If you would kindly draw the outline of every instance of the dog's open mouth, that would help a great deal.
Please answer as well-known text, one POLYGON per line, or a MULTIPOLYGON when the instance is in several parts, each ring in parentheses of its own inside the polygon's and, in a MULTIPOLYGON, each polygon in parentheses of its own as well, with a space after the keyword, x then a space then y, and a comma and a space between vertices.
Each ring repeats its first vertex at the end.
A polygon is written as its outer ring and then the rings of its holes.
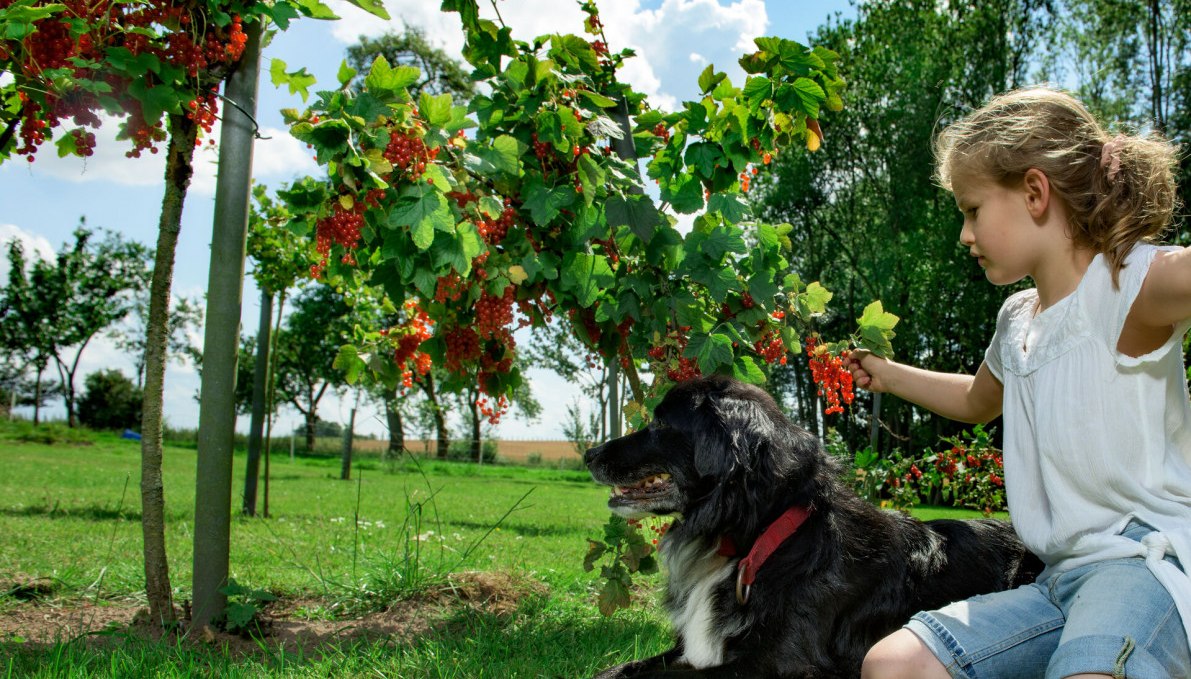
POLYGON ((671 475, 667 473, 660 473, 643 479, 633 484, 613 486, 612 491, 612 501, 620 500, 627 502, 642 500, 668 492, 672 486, 671 475))

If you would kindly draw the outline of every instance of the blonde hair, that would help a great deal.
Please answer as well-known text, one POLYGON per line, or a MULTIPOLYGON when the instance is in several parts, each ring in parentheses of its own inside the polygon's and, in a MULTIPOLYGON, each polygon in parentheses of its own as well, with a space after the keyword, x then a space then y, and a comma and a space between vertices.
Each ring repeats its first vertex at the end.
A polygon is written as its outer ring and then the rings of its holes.
POLYGON ((1039 87, 1012 91, 992 98, 986 105, 943 129, 935 139, 936 179, 950 191, 954 175, 986 177, 1004 186, 1019 186, 1029 168, 1037 168, 1047 176, 1053 193, 1068 208, 1070 232, 1077 246, 1090 248, 1107 256, 1115 284, 1125 258, 1136 243, 1153 240, 1168 227, 1178 206, 1175 178, 1178 147, 1154 133, 1112 136, 1075 97, 1054 89, 1039 87))

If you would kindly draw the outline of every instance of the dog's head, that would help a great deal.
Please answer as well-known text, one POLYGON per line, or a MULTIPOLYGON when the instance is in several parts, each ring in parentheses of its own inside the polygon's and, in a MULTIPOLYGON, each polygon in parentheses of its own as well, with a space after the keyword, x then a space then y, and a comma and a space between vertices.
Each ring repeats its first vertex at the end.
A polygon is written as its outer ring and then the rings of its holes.
POLYGON ((708 534, 728 528, 750 533, 767 517, 793 503, 811 504, 816 476, 821 470, 823 456, 816 438, 787 419, 766 391, 720 375, 682 382, 671 389, 654 411, 654 418, 648 427, 588 450, 584 459, 595 480, 613 488, 609 506, 615 513, 631 518, 652 515, 680 514, 692 529, 708 534))

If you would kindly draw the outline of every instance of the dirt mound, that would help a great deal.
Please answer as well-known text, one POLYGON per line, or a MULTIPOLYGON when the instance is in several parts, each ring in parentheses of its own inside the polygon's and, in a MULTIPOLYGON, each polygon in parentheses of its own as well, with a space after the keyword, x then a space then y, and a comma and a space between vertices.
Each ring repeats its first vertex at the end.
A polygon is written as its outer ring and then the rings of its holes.
MULTIPOLYGON (((258 631, 251 636, 231 634, 209 628, 187 635, 186 642, 218 646, 234 656, 259 655, 263 647, 272 652, 292 653, 304 657, 320 654, 323 648, 355 641, 378 641, 400 644, 447 624, 454 615, 467 609, 497 616, 511 615, 525 597, 546 595, 547 586, 530 578, 494 572, 467 572, 450 575, 445 583, 408 600, 396 601, 384 610, 341 619, 327 619, 337 604, 311 597, 280 597, 262 609, 258 631)), ((78 640, 99 647, 133 636, 142 639, 160 639, 160 628, 150 623, 147 609, 134 601, 55 601, 31 597, 28 601, 0 607, 0 650, 35 649, 59 642, 78 640)))

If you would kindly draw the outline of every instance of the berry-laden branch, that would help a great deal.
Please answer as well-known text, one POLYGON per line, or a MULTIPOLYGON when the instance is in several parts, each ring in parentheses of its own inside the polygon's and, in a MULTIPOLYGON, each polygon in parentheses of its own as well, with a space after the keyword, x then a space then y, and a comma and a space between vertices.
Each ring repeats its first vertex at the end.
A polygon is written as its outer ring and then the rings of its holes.
MULTIPOLYGON (((91 156, 94 152, 95 134, 103 114, 122 118, 117 138, 129 142, 128 156, 137 158, 144 152, 156 153, 167 137, 164 115, 182 115, 198 124, 203 133, 209 134, 218 114, 218 88, 238 62, 247 44, 246 24, 263 21, 284 28, 298 15, 335 19, 329 8, 316 0, 296 0, 276 3, 215 0, 181 3, 158 0, 139 1, 123 0, 0 0, 0 73, 11 73, 12 79, 0 87, 0 107, 8 121, 0 142, 0 163, 17 155, 33 163, 40 146, 53 140, 59 155, 91 156)), ((354 0, 357 5, 384 16, 384 8, 367 6, 367 0, 354 0)))
MULTIPOLYGON (((363 328, 339 356, 352 379, 380 379, 391 385, 418 379, 420 355, 451 373, 454 389, 480 389, 490 420, 496 420, 521 381, 514 330, 563 320, 591 352, 625 367, 638 401, 625 407, 634 426, 644 423, 653 404, 677 381, 720 371, 754 383, 765 382, 769 369, 802 352, 802 338, 815 318, 827 312, 831 294, 817 282, 805 283, 789 270, 792 225, 759 223, 745 197, 753 178, 779 152, 815 151, 823 141, 820 113, 842 108, 836 54, 780 38, 761 38, 740 62, 748 76, 741 88, 710 66, 699 78, 700 99, 671 114, 650 109, 643 95, 617 80, 616 71, 633 52, 608 48, 596 4, 582 1, 587 35, 557 34, 516 42, 509 28, 481 17, 475 0, 443 0, 443 10, 459 13, 466 40, 463 53, 483 86, 465 108, 446 95, 412 97, 408 90, 421 76, 416 68, 375 60, 358 91, 345 86, 357 74, 341 67, 339 90, 319 92, 309 111, 290 113, 291 133, 310 146, 330 177, 327 184, 301 183, 284 195, 294 216, 290 228, 315 235, 322 260, 311 273, 345 287, 376 286, 408 314, 407 329, 380 334, 363 328), (613 151, 614 144, 630 145, 657 187, 661 206, 645 191, 638 165, 613 151), (676 213, 696 215, 690 232, 678 230, 676 213), (395 334, 406 343, 396 351, 384 350, 395 334), (653 378, 641 385, 638 368, 653 378)), ((887 354, 895 318, 878 308, 846 342, 887 354)), ((609 544, 609 553, 642 555, 634 543, 609 544)), ((625 572, 608 576, 624 584, 625 572)))
MULTIPOLYGON (((311 145, 332 179, 324 200, 293 209, 316 236, 323 259, 314 269, 315 276, 349 277, 382 286, 397 304, 414 297, 436 327, 422 351, 493 398, 509 395, 520 383, 513 330, 563 317, 591 350, 635 372, 639 365, 654 377, 649 387, 635 386, 649 404, 675 381, 713 372, 729 372, 747 381, 762 382, 770 366, 801 350, 800 336, 813 316, 826 312, 822 286, 805 284, 787 272, 791 226, 756 223, 744 195, 753 176, 779 149, 820 144, 819 113, 842 106, 834 53, 775 38, 758 39, 758 50, 740 61, 750 75, 741 89, 710 67, 700 78, 701 99, 672 114, 647 109, 643 96, 616 80, 616 69, 632 52, 611 53, 604 40, 571 35, 542 36, 529 43, 513 41, 509 29, 482 18, 474 1, 448 0, 443 7, 460 15, 466 35, 464 55, 487 86, 465 109, 445 95, 411 98, 407 88, 419 80, 418 69, 375 61, 361 91, 322 92, 308 112, 292 116, 292 134, 311 145), (692 232, 683 234, 642 188, 636 168, 611 151, 618 138, 633 144, 665 201, 680 213, 699 213, 692 232), (613 118, 619 106, 632 118, 630 139, 613 118)), ((584 2, 586 30, 602 39, 602 25, 593 2, 584 2)))

